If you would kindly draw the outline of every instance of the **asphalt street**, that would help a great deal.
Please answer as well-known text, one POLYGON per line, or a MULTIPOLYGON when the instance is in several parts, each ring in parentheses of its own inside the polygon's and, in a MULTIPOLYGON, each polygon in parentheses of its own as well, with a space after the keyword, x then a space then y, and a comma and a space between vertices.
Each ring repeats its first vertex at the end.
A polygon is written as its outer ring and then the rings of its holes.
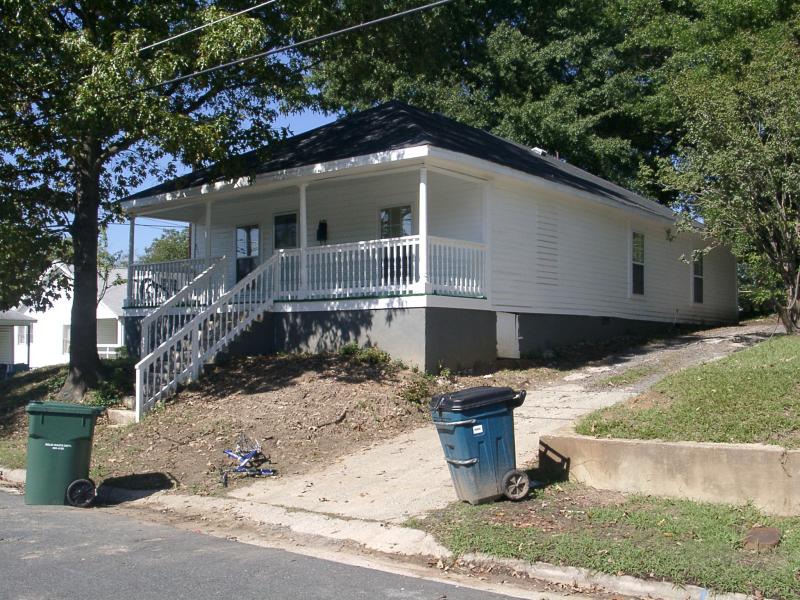
POLYGON ((435 582, 322 560, 273 549, 267 549, 156 524, 140 522, 100 508, 90 509, 25 506, 22 497, 0 492, 0 598, 19 600, 96 598, 117 600, 178 599, 327 599, 459 600, 498 599, 507 597, 435 582))

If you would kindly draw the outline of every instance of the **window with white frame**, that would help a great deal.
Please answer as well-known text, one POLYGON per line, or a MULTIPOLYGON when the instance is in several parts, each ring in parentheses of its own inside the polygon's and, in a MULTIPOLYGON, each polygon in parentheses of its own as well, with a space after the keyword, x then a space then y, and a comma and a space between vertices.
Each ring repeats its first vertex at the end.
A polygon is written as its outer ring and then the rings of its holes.
POLYGON ((692 298, 694 303, 703 303, 704 272, 703 255, 701 254, 694 257, 692 264, 692 298))
POLYGON ((71 326, 68 324, 62 326, 62 354, 69 354, 70 348, 71 330, 71 326))
POLYGON ((644 270, 645 252, 644 233, 633 232, 631 241, 632 245, 631 258, 632 256, 631 271, 631 293, 637 295, 644 295, 644 270))
POLYGON ((407 205, 381 209, 380 214, 380 236, 382 239, 408 236, 412 235, 412 213, 411 206, 407 205))

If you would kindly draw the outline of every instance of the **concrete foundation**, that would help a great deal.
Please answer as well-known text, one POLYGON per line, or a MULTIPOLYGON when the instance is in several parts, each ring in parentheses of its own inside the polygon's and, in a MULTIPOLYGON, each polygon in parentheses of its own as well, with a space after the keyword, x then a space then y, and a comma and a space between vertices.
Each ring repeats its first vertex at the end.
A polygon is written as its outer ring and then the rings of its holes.
POLYGON ((734 505, 750 503, 766 513, 783 516, 800 515, 800 451, 789 451, 777 446, 754 444, 736 444, 600 439, 578 435, 570 428, 542 437, 540 441, 540 467, 544 469, 595 488, 734 505))
POLYGON ((493 361, 496 355, 495 316, 491 311, 434 308, 402 308, 367 310, 297 312, 290 313, 274 312, 266 314, 262 322, 256 323, 250 331, 242 335, 228 350, 233 354, 267 354, 277 352, 307 352, 316 353, 336 350, 346 343, 354 342, 362 346, 377 346, 395 358, 430 372, 435 372, 440 366, 455 369, 472 367, 477 363, 493 361))
POLYGON ((521 355, 536 353, 546 349, 582 342, 592 342, 625 335, 648 335, 664 332, 674 327, 672 323, 645 321, 612 317, 601 317, 574 315, 533 314, 520 313, 518 317, 519 321, 519 347, 521 355))

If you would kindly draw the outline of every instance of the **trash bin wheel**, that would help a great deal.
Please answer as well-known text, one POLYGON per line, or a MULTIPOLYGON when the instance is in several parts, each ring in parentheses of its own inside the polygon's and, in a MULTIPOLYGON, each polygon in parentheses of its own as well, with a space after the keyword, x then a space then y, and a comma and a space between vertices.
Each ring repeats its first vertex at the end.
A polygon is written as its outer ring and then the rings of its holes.
POLYGON ((94 483, 91 479, 79 479, 72 482, 68 487, 66 493, 66 498, 69 505, 74 507, 85 508, 91 505, 96 496, 96 487, 94 483))
POLYGON ((509 500, 516 501, 520 500, 526 497, 530 489, 530 484, 528 476, 524 471, 514 469, 507 472, 504 476, 502 482, 502 492, 509 500))

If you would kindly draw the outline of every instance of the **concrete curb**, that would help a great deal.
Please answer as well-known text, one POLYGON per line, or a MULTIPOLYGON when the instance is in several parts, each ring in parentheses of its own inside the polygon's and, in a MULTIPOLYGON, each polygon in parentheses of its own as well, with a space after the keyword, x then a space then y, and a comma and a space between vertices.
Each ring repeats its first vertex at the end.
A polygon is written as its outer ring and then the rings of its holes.
POLYGON ((682 586, 668 582, 658 581, 649 581, 626 575, 618 576, 599 573, 582 568, 557 566, 542 562, 532 563, 518 559, 505 559, 479 553, 462 554, 460 560, 484 567, 495 565, 504 567, 517 572, 525 574, 532 578, 565 585, 573 585, 583 589, 599 588, 615 594, 664 600, 748 600, 754 600, 755 596, 737 593, 718 593, 708 589, 692 585, 682 586))
POLYGON ((12 469, 4 467, 0 464, 0 480, 5 480, 5 481, 17 484, 24 484, 26 477, 26 471, 23 469, 12 469))

